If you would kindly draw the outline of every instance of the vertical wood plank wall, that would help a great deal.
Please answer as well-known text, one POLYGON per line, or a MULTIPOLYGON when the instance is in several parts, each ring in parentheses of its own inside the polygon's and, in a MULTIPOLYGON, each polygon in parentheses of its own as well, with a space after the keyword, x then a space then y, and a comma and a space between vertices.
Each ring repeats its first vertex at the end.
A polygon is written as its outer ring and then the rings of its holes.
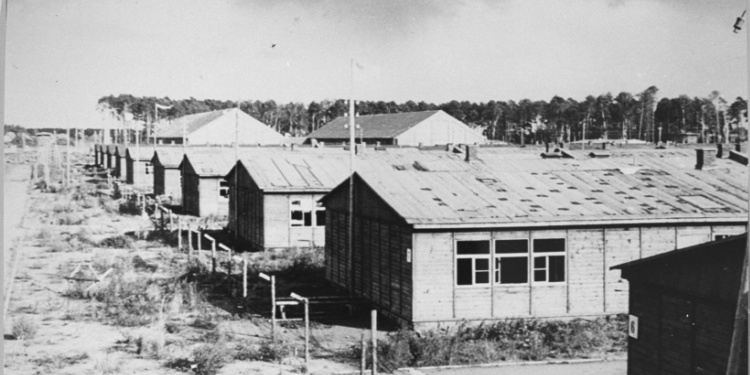
MULTIPOLYGON (((413 277, 413 321, 416 327, 421 322, 427 326, 446 320, 476 319, 480 320, 519 317, 562 317, 624 313, 628 311, 628 282, 620 277, 620 270, 609 271, 609 268, 618 264, 711 240, 714 234, 738 234, 746 232, 742 225, 715 226, 619 228, 482 232, 460 233, 426 233, 418 232, 413 235, 414 250, 413 277), (550 284, 490 285, 456 287, 454 279, 454 241, 463 239, 540 238, 547 237, 566 238, 567 256, 566 282, 550 284)), ((330 254, 334 257, 330 277, 339 281, 346 265, 340 262, 340 254, 330 254)), ((332 233, 330 240, 343 240, 332 233)))

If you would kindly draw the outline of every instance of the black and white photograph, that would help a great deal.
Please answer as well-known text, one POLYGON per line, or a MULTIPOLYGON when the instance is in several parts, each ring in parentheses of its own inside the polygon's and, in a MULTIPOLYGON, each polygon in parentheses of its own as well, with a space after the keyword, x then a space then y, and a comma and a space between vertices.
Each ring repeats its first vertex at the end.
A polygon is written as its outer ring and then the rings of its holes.
POLYGON ((3 174, 3 374, 180 374, 213 375, 246 374, 551 375, 748 374, 750 172, 748 164, 748 22, 748 0, 1 0, 3 80, 0 90, 0 117, 4 121, 3 174))

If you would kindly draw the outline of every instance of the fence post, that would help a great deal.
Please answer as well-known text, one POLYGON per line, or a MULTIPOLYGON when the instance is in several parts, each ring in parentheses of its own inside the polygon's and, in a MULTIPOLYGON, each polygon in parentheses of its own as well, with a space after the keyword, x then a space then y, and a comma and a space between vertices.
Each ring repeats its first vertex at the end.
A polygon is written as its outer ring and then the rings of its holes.
POLYGON ((242 265, 242 270, 243 290, 243 298, 247 298, 247 259, 243 258, 242 265))
POLYGON ((178 218, 178 249, 180 253, 183 249, 182 242, 182 222, 181 218, 182 217, 178 218))
POLYGON ((272 312, 272 342, 276 343, 276 299, 275 295, 276 291, 275 284, 275 276, 271 275, 271 290, 272 312))
POLYGON ((372 375, 377 375, 377 311, 373 309, 371 312, 371 326, 372 334, 371 332, 372 342, 372 375))
POLYGON ((162 210, 160 206, 157 206, 158 210, 160 213, 160 221, 161 223, 160 228, 163 233, 165 230, 165 226, 164 213, 163 208, 162 210))
POLYGON ((193 249, 192 242, 192 230, 191 225, 189 222, 187 225, 188 243, 188 252, 189 254, 192 253, 192 247, 193 249))
POLYGON ((360 371, 360 375, 364 375, 365 374, 366 364, 366 353, 367 345, 365 337, 365 330, 363 330, 361 334, 361 356, 360 371))
POLYGON ((202 249, 202 240, 200 226, 197 229, 197 239, 196 237, 197 244, 197 248, 199 254, 202 249))
POLYGON ((212 262, 212 274, 215 274, 216 272, 216 242, 214 239, 212 242, 212 256, 211 254, 212 262))
POLYGON ((173 229, 173 215, 171 209, 169 212, 169 231, 171 232, 173 229))

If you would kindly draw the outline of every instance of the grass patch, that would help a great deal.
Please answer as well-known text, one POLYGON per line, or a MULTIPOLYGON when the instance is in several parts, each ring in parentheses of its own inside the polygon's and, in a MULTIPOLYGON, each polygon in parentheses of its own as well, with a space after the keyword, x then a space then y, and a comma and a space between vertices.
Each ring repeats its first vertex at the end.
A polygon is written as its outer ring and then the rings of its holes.
MULTIPOLYGON (((518 319, 474 326, 463 324, 453 330, 438 330, 428 331, 421 334, 410 331, 399 331, 378 342, 378 356, 386 368, 456 365, 489 363, 504 361, 587 358, 603 353, 610 352, 622 353, 626 351, 627 338, 626 331, 627 317, 623 315, 592 320, 578 319, 568 322, 518 319)), ((352 356, 358 358, 361 352, 361 343, 352 348, 352 356)))
POLYGON ((249 271, 253 273, 266 272, 271 272, 279 276, 284 277, 290 280, 305 281, 314 281, 324 279, 324 250, 321 248, 289 248, 273 251, 254 253, 250 255, 249 263, 250 267, 249 271))
POLYGON ((44 355, 40 357, 32 359, 31 362, 37 366, 46 368, 52 370, 58 370, 64 367, 71 366, 82 362, 88 359, 89 355, 86 353, 80 353, 82 354, 68 355, 64 355, 60 354, 54 355, 44 355))

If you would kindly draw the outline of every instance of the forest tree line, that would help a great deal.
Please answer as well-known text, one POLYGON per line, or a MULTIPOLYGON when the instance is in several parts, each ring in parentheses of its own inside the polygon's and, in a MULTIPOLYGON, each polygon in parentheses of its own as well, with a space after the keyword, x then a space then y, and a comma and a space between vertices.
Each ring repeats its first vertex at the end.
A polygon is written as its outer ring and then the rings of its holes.
MULTIPOLYGON (((744 124, 747 120, 747 101, 740 96, 729 102, 716 90, 703 97, 692 97, 681 95, 675 98, 659 98, 658 89, 652 86, 639 93, 621 92, 614 97, 610 92, 597 96, 589 95, 581 101, 555 96, 548 101, 533 101, 528 99, 484 102, 455 101, 439 104, 409 101, 401 103, 378 101, 356 101, 356 113, 363 115, 435 110, 442 110, 473 128, 479 128, 489 139, 519 143, 523 134, 525 142, 557 141, 566 142, 581 140, 585 130, 586 139, 639 139, 650 142, 665 141, 677 141, 682 133, 695 133, 705 141, 726 141, 738 134, 745 140, 744 124)), ((240 109, 281 133, 296 136, 304 136, 348 112, 347 100, 317 100, 308 104, 291 102, 284 104, 273 101, 248 100, 239 103, 240 109)), ((114 120, 121 119, 125 112, 132 113, 133 119, 150 124, 155 120, 155 103, 172 107, 166 110, 159 109, 159 120, 172 119, 191 114, 237 107, 237 101, 190 98, 175 100, 169 98, 139 97, 125 94, 117 96, 104 96, 97 101, 99 110, 112 116, 114 120)))

